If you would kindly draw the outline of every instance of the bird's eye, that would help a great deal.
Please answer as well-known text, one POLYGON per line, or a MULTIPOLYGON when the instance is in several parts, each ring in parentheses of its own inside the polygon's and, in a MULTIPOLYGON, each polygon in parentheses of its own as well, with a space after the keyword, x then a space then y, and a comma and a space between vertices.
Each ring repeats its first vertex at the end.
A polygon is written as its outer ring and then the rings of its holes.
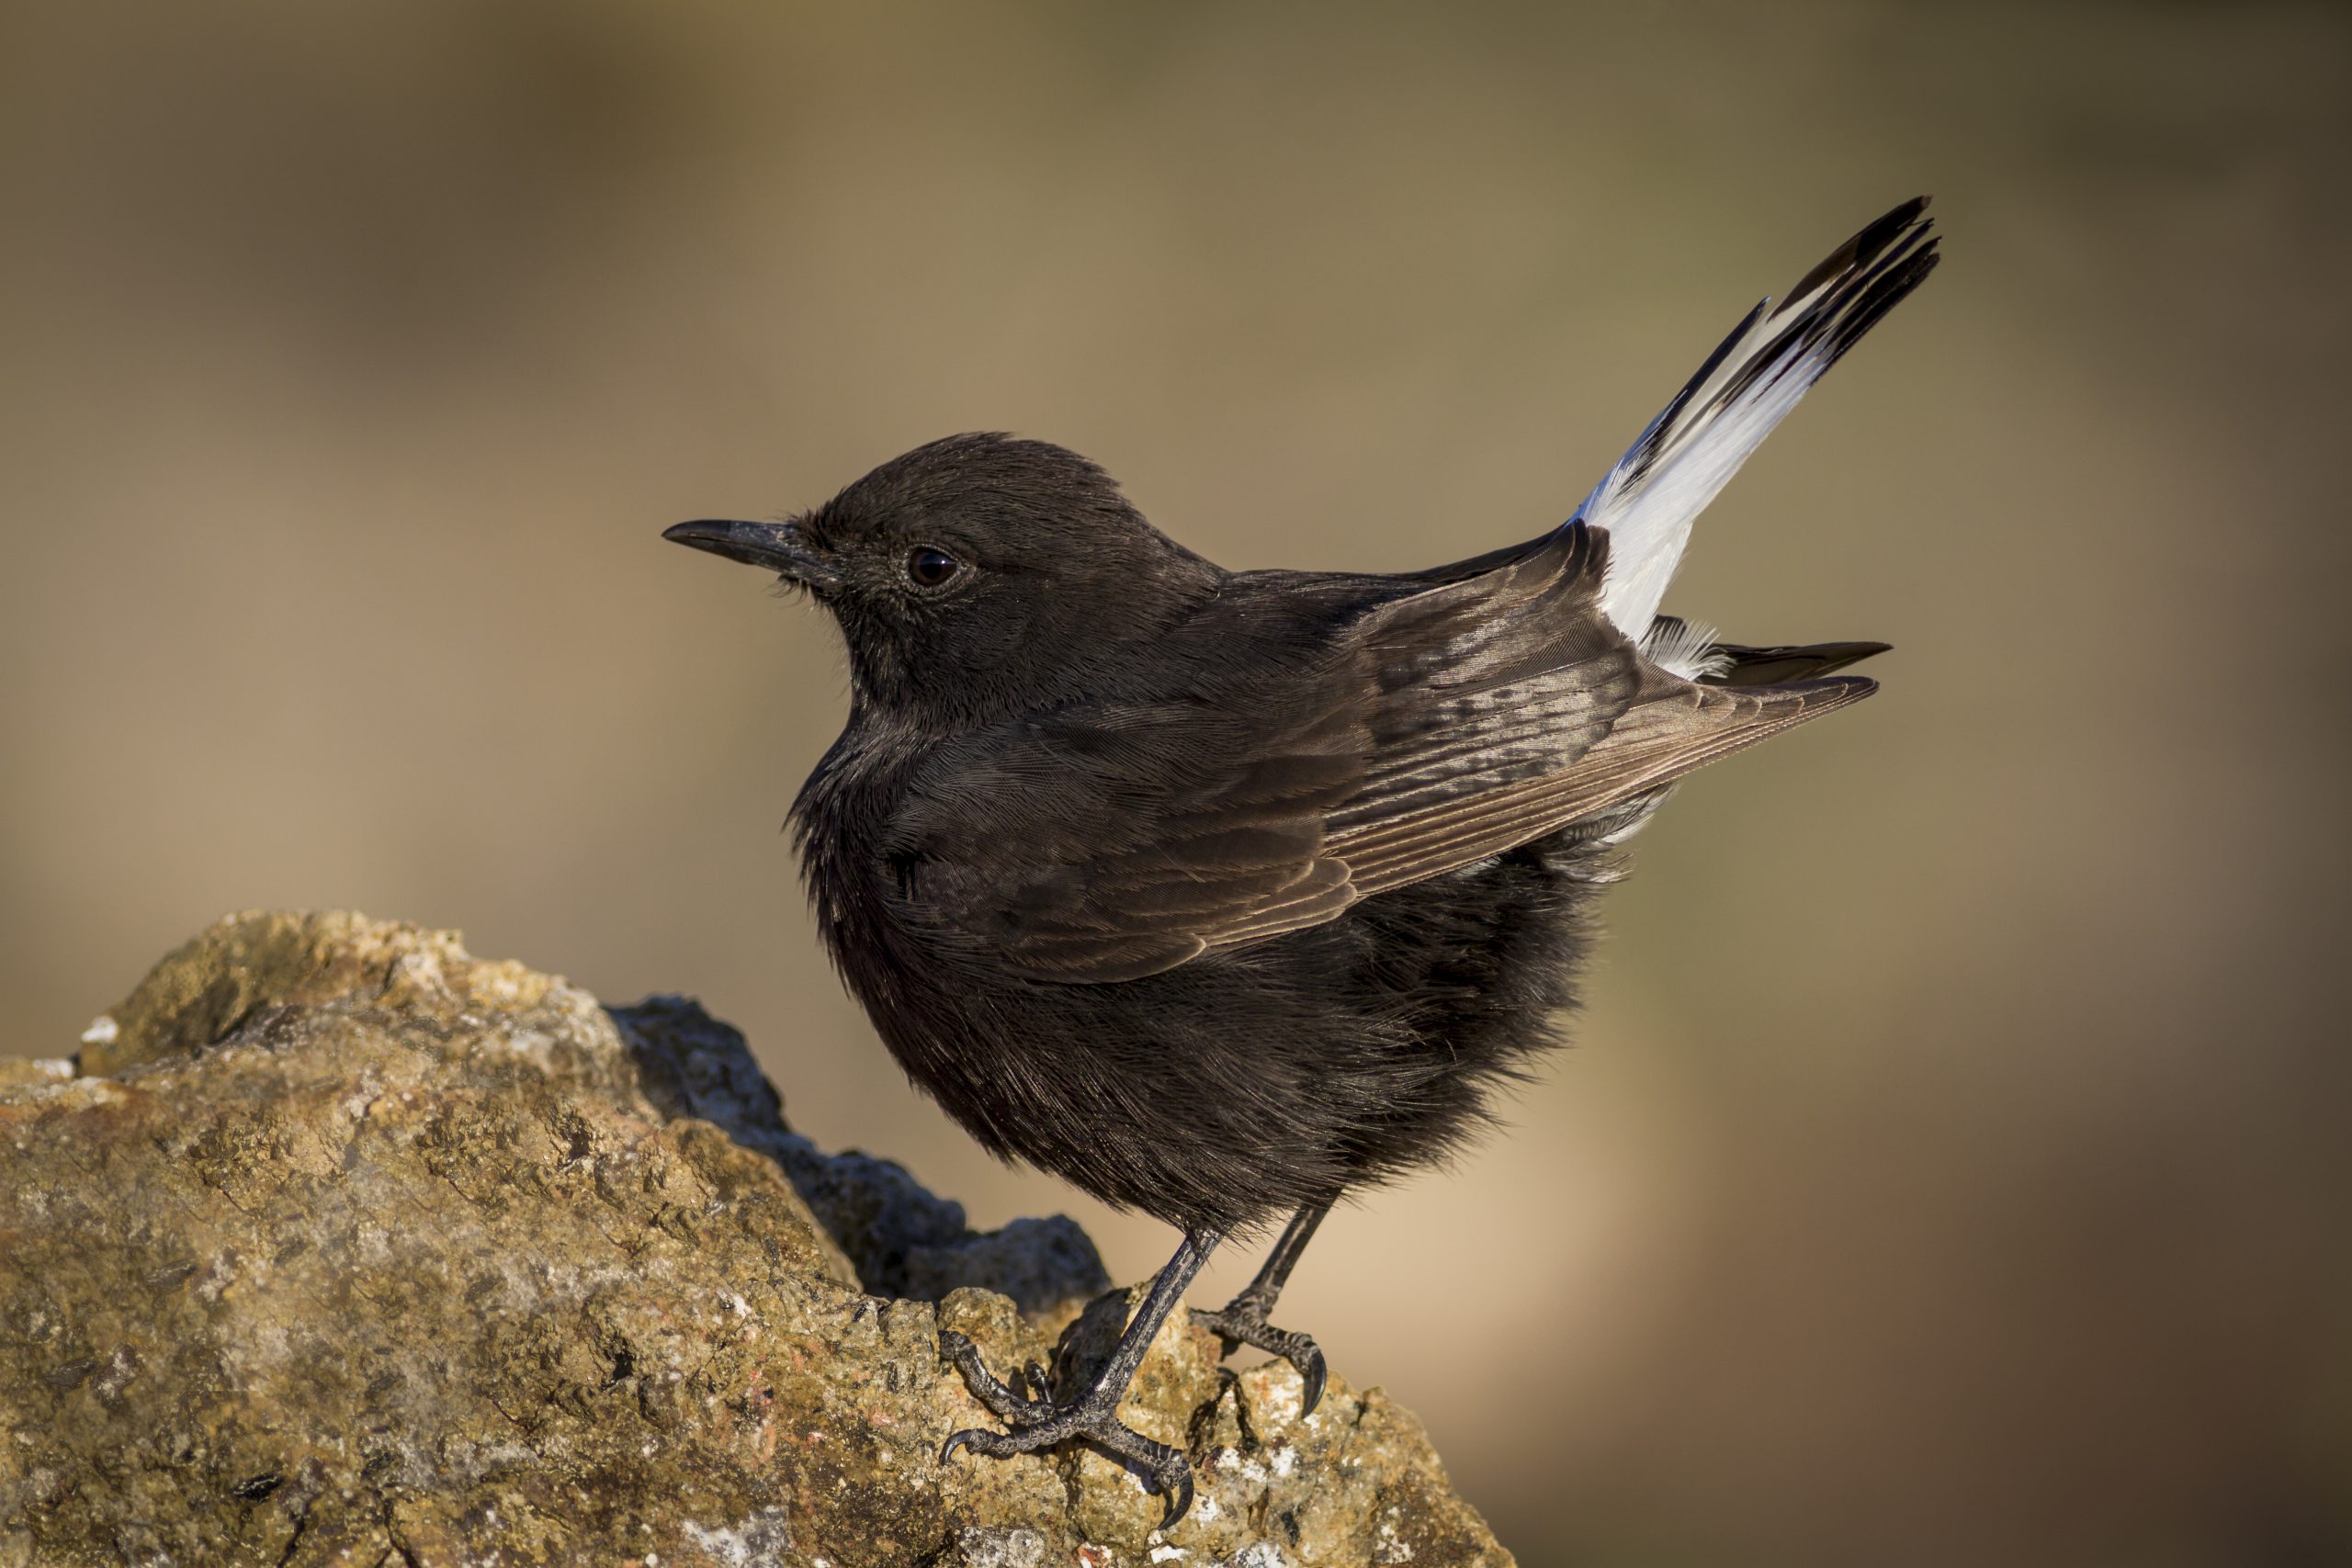
POLYGON ((917 547, 907 557, 905 567, 908 578, 918 587, 933 589, 944 586, 958 573, 961 564, 955 557, 936 547, 917 547))

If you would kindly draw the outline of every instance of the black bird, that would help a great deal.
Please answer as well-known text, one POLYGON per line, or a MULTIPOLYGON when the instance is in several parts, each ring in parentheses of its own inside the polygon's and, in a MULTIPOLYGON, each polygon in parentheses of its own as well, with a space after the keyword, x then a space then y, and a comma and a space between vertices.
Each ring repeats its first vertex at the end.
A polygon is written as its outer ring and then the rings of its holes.
POLYGON ((1657 610, 1696 515, 1824 370, 1933 268, 1938 253, 1921 197, 1875 221, 1730 335, 1566 524, 1528 543, 1413 575, 1225 570, 1155 530, 1097 466, 1057 446, 984 433, 948 436, 893 459, 791 522, 686 522, 664 537, 777 572, 832 612, 853 676, 847 727, 798 795, 791 820, 829 953, 902 1067, 985 1146, 1179 1226, 1184 1238, 1091 1386, 1057 1404, 1036 1368, 1001 1383, 961 1335, 942 1347, 1010 1431, 959 1431, 947 1442, 999 1457, 1085 1438, 1142 1467, 1181 1517, 1193 1495, 1185 1457, 1119 1424, 1115 1408, 1156 1330, 1218 1243, 1290 1216, 1261 1272, 1226 1309, 1193 1320, 1295 1364, 1311 1410, 1325 1381, 1313 1340, 1270 1325, 1267 1314, 1318 1222, 1341 1195, 1437 1161, 1481 1127, 1489 1097, 1554 1041, 1597 892, 1619 874, 1613 852, 1692 769, 1870 694, 1873 682, 1831 674, 1884 644, 1742 647, 1657 610))

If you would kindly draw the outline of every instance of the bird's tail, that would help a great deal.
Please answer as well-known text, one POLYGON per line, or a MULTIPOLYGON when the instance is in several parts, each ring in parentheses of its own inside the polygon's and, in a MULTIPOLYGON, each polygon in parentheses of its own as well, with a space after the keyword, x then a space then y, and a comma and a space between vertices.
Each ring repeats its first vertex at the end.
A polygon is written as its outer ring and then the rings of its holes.
POLYGON ((1698 515, 1804 394, 1854 342, 1923 280, 1939 259, 1924 196, 1905 203, 1862 230, 1801 280, 1776 310, 1765 299, 1729 335, 1578 509, 1576 516, 1611 535, 1611 570, 1601 595, 1603 609, 1623 632, 1639 640, 1647 633, 1698 515))

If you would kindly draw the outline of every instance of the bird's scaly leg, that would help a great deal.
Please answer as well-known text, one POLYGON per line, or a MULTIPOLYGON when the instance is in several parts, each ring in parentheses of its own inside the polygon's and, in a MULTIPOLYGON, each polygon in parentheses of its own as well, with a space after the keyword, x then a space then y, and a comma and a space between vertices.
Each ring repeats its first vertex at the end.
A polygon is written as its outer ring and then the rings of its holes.
POLYGON ((1227 1357, 1244 1343, 1284 1359, 1300 1373, 1304 1385, 1301 1405, 1302 1416, 1314 1411, 1324 1391, 1328 1372, 1323 1353, 1309 1336, 1271 1326, 1267 1318, 1298 1258, 1329 1209, 1329 1202, 1304 1206, 1291 1219, 1254 1279, 1220 1311, 1192 1313, 1192 1322, 1218 1334, 1227 1357))
POLYGON ((1002 1433, 976 1428, 957 1431, 947 1439, 940 1457, 944 1463, 963 1447, 997 1459, 1051 1447, 1082 1438, 1138 1466, 1170 1501, 1161 1528, 1171 1526, 1189 1510, 1194 1491, 1189 1462, 1181 1451, 1144 1437, 1117 1421, 1117 1406, 1161 1325, 1222 1237, 1218 1231, 1188 1231, 1172 1258, 1159 1272, 1108 1360, 1089 1387, 1058 1405, 1048 1400, 1045 1371, 1033 1363, 1023 1369, 1020 1382, 1031 1393, 1017 1392, 990 1374, 972 1340, 953 1329, 941 1331, 941 1349, 961 1371, 974 1394, 1012 1429, 1002 1433))

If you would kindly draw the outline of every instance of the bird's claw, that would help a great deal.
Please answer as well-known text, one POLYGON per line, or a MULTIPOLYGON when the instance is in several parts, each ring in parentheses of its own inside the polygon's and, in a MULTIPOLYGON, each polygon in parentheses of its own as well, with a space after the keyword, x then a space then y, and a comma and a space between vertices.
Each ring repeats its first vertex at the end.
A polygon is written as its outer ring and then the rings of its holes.
POLYGON ((1169 1501, 1159 1529, 1169 1529, 1190 1512, 1194 1497, 1194 1486, 1189 1463, 1182 1455, 1173 1458, 1173 1474, 1155 1471, 1153 1477, 1155 1489, 1168 1495, 1169 1501))
POLYGON ((1274 1327, 1266 1322, 1263 1308, 1256 1308, 1245 1299, 1238 1298, 1220 1311, 1193 1311, 1191 1321, 1219 1336, 1222 1355, 1230 1357, 1242 1344, 1266 1351, 1289 1362, 1302 1378, 1301 1417, 1313 1414, 1325 1391, 1329 1373, 1324 1354, 1310 1336, 1274 1327))
POLYGON ((941 1349, 965 1377, 976 1397, 1013 1428, 1004 1433, 972 1427, 953 1432, 941 1449, 940 1462, 944 1464, 961 1449, 999 1460, 1053 1447, 1080 1438, 1138 1467, 1150 1478, 1151 1488, 1170 1499, 1160 1528, 1170 1527, 1189 1511, 1195 1495, 1190 1463, 1182 1452, 1143 1436, 1116 1420, 1117 1392, 1093 1387, 1067 1404, 1054 1405, 1047 1397, 1046 1373, 1035 1360, 1025 1364, 1020 1378, 1041 1397, 1025 1399, 990 1373, 974 1343, 958 1332, 942 1330, 941 1349))
POLYGON ((1028 1386, 1025 1368, 1022 1388, 1017 1389, 1002 1382, 989 1371, 977 1346, 966 1336, 955 1330, 943 1329, 939 1336, 941 1350, 964 1377, 972 1393, 998 1417, 1015 1423, 1035 1422, 1051 1408, 1046 1401, 1027 1397, 1028 1386))

